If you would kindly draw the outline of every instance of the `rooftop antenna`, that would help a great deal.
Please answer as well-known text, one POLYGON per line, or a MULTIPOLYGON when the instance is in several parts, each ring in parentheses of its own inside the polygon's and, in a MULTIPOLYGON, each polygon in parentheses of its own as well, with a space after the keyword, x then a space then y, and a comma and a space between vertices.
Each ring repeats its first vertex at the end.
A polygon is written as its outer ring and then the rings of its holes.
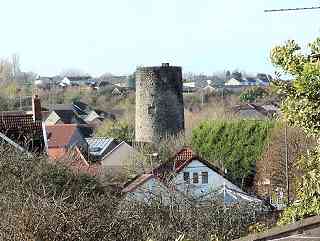
POLYGON ((316 6, 318 7, 308 7, 294 8, 290 8, 278 9, 274 9, 264 10, 264 12, 280 12, 295 11, 313 10, 315 10, 320 9, 320 6, 316 6))

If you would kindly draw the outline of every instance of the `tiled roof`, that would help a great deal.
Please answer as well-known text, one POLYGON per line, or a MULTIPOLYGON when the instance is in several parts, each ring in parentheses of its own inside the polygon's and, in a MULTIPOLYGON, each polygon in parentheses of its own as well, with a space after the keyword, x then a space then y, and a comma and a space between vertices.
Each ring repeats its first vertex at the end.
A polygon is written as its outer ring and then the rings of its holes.
POLYGON ((72 172, 79 173, 85 173, 89 175, 94 176, 101 175, 103 171, 99 162, 92 164, 87 161, 85 157, 86 154, 83 152, 77 147, 71 149, 70 150, 67 157, 66 155, 66 163, 63 159, 62 161, 74 171, 72 172))
POLYGON ((72 139, 76 132, 79 132, 77 127, 76 125, 58 124, 56 125, 46 126, 46 130, 48 142, 48 147, 68 147, 68 146, 73 143, 70 143, 72 139))
POLYGON ((20 114, 16 112, 0 112, 0 132, 2 133, 15 142, 24 146, 28 146, 26 148, 31 151, 35 150, 40 151, 43 149, 43 142, 42 121, 33 121, 33 116, 28 114, 20 114))
POLYGON ((136 188, 144 183, 153 177, 154 177, 154 175, 149 173, 150 174, 144 174, 140 176, 126 186, 122 191, 125 192, 130 192, 136 189, 136 188))
POLYGON ((31 115, 25 115, 27 114, 22 115, 14 114, 15 115, 7 114, 5 115, 0 115, 0 128, 1 132, 4 130, 13 129, 17 129, 22 130, 20 129, 29 130, 38 130, 40 126, 40 130, 42 130, 42 126, 41 122, 34 122, 33 120, 33 116, 31 115))
POLYGON ((61 121, 65 124, 86 124, 86 122, 77 116, 77 114, 72 110, 54 110, 55 113, 59 116, 61 121))
POLYGON ((146 181, 153 177, 154 177, 160 180, 164 181, 166 174, 172 172, 178 173, 183 170, 184 166, 185 167, 194 160, 197 160, 201 162, 220 175, 224 176, 224 173, 216 167, 204 160, 195 155, 191 148, 184 148, 178 152, 171 160, 162 164, 155 168, 150 172, 137 177, 132 181, 126 184, 124 190, 123 188, 123 192, 131 192, 146 181))

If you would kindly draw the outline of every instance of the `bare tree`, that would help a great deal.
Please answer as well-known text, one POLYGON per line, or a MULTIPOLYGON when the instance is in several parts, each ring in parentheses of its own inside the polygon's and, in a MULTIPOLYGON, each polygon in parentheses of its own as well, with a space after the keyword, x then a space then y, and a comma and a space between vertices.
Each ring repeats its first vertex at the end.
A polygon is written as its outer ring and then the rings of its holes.
POLYGON ((68 69, 63 69, 60 73, 59 75, 62 77, 66 77, 69 76, 67 77, 83 76, 87 76, 90 74, 85 73, 83 70, 75 68, 66 68, 68 69))

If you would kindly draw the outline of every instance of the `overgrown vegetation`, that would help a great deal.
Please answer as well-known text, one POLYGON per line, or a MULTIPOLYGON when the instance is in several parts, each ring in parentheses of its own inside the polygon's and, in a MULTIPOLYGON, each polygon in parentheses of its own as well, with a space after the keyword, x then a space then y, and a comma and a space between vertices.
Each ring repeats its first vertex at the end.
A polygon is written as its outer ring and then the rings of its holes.
POLYGON ((227 170, 227 175, 237 184, 244 187, 245 181, 255 173, 255 165, 257 160, 260 159, 264 149, 267 138, 274 124, 269 121, 239 120, 233 120, 231 121, 205 121, 197 128, 193 129, 192 140, 192 147, 204 158, 211 161, 215 165, 227 170))
POLYGON ((258 99, 260 99, 267 95, 267 91, 263 88, 259 87, 253 87, 245 90, 241 93, 239 97, 241 102, 253 102, 257 100, 258 99))
POLYGON ((95 135, 99 137, 111 137, 119 140, 131 143, 134 139, 134 127, 131 122, 122 119, 120 120, 115 122, 110 120, 106 120, 97 130, 95 135))
POLYGON ((287 147, 288 159, 288 168, 290 189, 290 199, 293 200, 295 196, 295 189, 296 177, 302 174, 297 167, 297 162, 301 155, 306 154, 307 150, 313 148, 316 144, 315 140, 306 136, 306 135, 300 128, 286 127, 284 123, 277 123, 270 133, 270 140, 266 146, 262 158, 257 160, 256 166, 255 185, 255 190, 258 195, 262 197, 269 197, 271 196, 274 202, 287 202, 286 181, 286 149, 287 147), (282 201, 279 195, 280 190, 283 194, 282 201), (269 185, 265 185, 265 183, 269 183, 269 185))
MULTIPOLYGON (((286 42, 284 45, 275 47, 271 53, 271 59, 273 64, 280 70, 294 79, 292 83, 288 83, 280 81, 277 83, 278 91, 283 97, 283 102, 282 109, 286 119, 291 125, 302 128, 308 136, 313 136, 319 141, 320 127, 320 101, 319 97, 320 87, 320 62, 318 57, 313 57, 314 54, 320 55, 320 38, 317 39, 308 45, 308 53, 312 56, 307 56, 300 51, 301 47, 293 40, 286 42)), ((305 156, 300 159, 299 168, 303 175, 298 180, 298 184, 296 190, 297 198, 284 212, 280 221, 281 224, 290 223, 308 216, 316 215, 320 215, 320 190, 319 186, 320 168, 319 164, 320 158, 318 146, 313 150, 308 152, 305 156)))
POLYGON ((0 150, 0 213, 1 217, 0 228, 0 240, 51 240, 55 241, 68 240, 92 241, 99 240, 139 241, 144 240, 170 241, 182 235, 187 239, 198 241, 217 240, 222 241, 231 240, 247 233, 248 227, 256 222, 259 216, 254 207, 244 205, 227 208, 214 201, 206 206, 198 207, 191 204, 185 204, 173 202, 168 206, 164 207, 161 203, 156 201, 148 205, 132 201, 127 202, 109 188, 101 186, 95 178, 84 175, 76 175, 65 167, 50 163, 43 157, 29 157, 2 146, 0 150))

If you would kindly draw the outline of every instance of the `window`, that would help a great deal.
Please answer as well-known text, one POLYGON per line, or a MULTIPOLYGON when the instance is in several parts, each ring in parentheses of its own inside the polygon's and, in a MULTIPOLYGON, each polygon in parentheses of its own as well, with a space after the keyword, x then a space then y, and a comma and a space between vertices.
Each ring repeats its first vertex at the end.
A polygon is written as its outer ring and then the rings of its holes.
POLYGON ((193 183, 199 183, 199 180, 198 173, 193 173, 193 183))
POLYGON ((208 184, 208 172, 202 172, 202 184, 208 184))
POLYGON ((189 172, 184 172, 183 174, 184 182, 189 183, 190 183, 190 176, 189 172))

